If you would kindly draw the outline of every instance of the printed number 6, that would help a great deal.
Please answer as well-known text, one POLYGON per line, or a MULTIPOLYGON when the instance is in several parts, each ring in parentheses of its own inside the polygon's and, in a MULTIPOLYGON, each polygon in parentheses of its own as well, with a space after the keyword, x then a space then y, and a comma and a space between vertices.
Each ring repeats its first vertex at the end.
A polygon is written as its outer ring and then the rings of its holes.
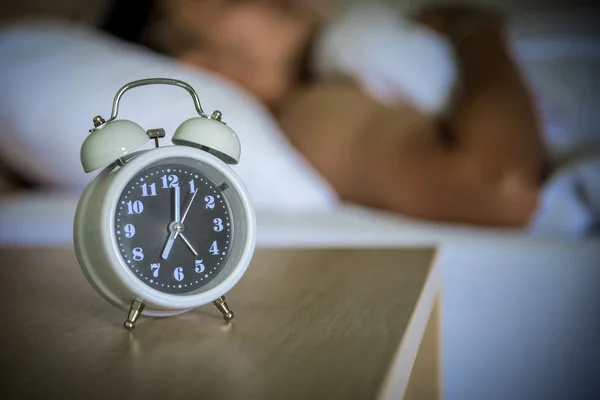
POLYGON ((174 276, 175 280, 180 281, 182 281, 184 278, 183 268, 181 267, 176 267, 174 271, 174 276))

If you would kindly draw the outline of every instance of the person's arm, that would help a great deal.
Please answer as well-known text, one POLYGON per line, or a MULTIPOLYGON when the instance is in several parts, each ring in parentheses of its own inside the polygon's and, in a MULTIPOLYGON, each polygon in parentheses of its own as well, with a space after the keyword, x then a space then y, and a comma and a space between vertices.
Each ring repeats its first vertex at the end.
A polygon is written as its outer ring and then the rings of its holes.
POLYGON ((497 17, 479 13, 472 16, 473 10, 447 7, 439 9, 439 14, 447 20, 442 26, 432 21, 431 26, 442 34, 453 44, 459 65, 460 83, 451 109, 442 124, 457 146, 479 158, 492 178, 500 176, 508 169, 515 170, 532 185, 538 185, 542 177, 545 158, 545 150, 541 136, 537 113, 527 86, 513 58, 504 36, 502 21, 497 17))
POLYGON ((410 109, 390 110, 369 99, 349 84, 317 85, 297 94, 280 116, 282 125, 292 141, 329 181, 343 199, 375 207, 393 210, 409 216, 440 221, 490 225, 518 226, 526 224, 537 206, 539 182, 538 178, 542 163, 542 148, 535 120, 535 114, 527 97, 527 93, 503 44, 500 31, 488 31, 467 44, 466 40, 457 51, 464 74, 462 89, 447 122, 453 145, 442 142, 438 123, 410 109))

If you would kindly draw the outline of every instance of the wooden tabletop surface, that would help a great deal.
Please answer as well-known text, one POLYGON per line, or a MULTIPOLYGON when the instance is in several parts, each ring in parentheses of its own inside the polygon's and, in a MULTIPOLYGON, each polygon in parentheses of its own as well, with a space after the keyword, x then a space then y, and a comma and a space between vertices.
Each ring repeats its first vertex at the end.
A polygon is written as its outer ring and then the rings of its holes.
POLYGON ((177 317, 162 319, 142 318, 131 335, 121 327, 126 314, 104 302, 84 279, 71 249, 49 248, 44 249, 0 248, 0 344, 0 398, 115 398, 166 399, 187 398, 220 399, 369 399, 377 397, 392 366, 404 368, 396 358, 415 313, 433 264, 434 249, 258 249, 246 275, 226 297, 236 316, 232 323, 225 323, 216 309, 208 305, 177 317))

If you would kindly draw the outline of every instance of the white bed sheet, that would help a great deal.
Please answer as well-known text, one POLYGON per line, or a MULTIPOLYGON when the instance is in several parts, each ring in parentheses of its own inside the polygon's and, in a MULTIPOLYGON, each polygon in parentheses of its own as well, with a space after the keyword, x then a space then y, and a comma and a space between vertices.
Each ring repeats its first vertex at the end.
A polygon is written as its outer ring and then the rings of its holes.
MULTIPOLYGON (((519 242, 523 240, 558 240, 558 238, 536 236, 535 238, 520 230, 491 228, 475 228, 467 226, 439 224, 417 221, 394 214, 372 210, 352 205, 342 205, 336 208, 327 210, 284 212, 261 209, 257 210, 258 237, 257 242, 259 246, 433 246, 447 243, 482 242, 519 242)), ((78 193, 37 191, 16 193, 0 200, 0 245, 71 245, 73 219, 79 197, 78 193)))

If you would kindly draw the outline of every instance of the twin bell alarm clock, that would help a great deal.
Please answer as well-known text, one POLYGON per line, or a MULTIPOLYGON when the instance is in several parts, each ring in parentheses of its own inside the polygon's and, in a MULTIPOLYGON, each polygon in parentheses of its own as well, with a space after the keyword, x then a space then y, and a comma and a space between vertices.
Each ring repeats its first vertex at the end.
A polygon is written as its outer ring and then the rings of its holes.
POLYGON ((85 172, 99 171, 85 189, 78 203, 74 221, 74 243, 77 259, 88 281, 104 299, 128 314, 123 326, 131 331, 141 315, 159 317, 176 315, 212 302, 222 313, 227 322, 234 317, 223 296, 243 277, 254 251, 256 226, 254 210, 248 192, 230 165, 238 163, 241 149, 239 139, 233 130, 225 124, 219 111, 208 115, 203 112, 197 93, 186 83, 175 79, 155 78, 134 81, 119 89, 114 99, 111 116, 107 121, 98 116, 93 119, 94 127, 81 146, 81 162, 85 172), (159 139, 165 136, 164 128, 145 130, 134 122, 117 118, 119 102, 125 92, 136 87, 155 84, 173 85, 185 89, 191 95, 198 115, 183 122, 173 134, 172 145, 160 146, 159 139), (148 150, 139 149, 152 139, 155 147, 148 150))

